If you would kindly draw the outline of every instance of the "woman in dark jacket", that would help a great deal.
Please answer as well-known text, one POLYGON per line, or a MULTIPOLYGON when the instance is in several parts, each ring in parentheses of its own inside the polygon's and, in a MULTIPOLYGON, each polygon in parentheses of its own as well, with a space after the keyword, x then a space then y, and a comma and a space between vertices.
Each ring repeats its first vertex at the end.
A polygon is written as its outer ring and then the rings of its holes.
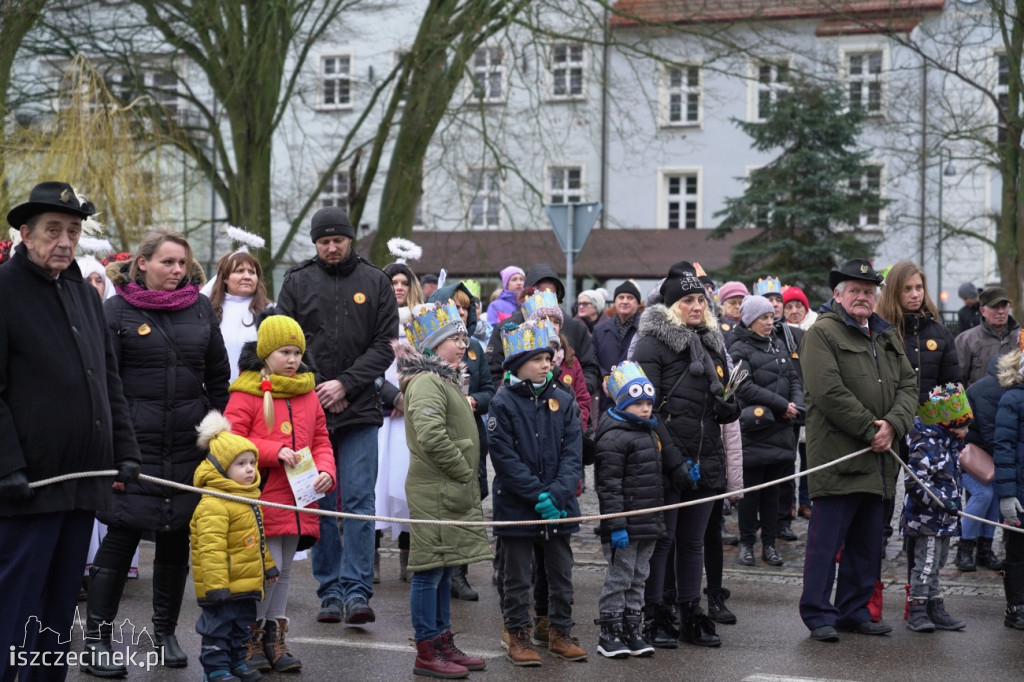
MULTIPOLYGON (((773 304, 763 296, 748 296, 741 305, 741 323, 734 328, 734 339, 728 350, 736 367, 749 372, 749 378, 738 386, 737 393, 743 411, 740 420, 743 444, 743 478, 745 487, 779 479, 792 474, 796 440, 793 424, 800 414, 803 404, 802 386, 794 364, 784 341, 773 332, 773 304)), ((737 562, 751 567, 755 563, 753 549, 759 521, 761 526, 762 560, 773 566, 781 566, 783 562, 775 548, 779 498, 776 485, 762 490, 746 493, 739 503, 740 541, 737 562)))
MULTIPOLYGON (((995 420, 994 443, 995 489, 1004 523, 1013 527, 1020 527, 1024 516, 1024 370, 1021 350, 1016 350, 1001 357, 998 362, 997 378, 1004 392, 1000 399, 995 420)), ((1004 618, 1004 626, 1024 631, 1024 534, 1016 532, 1005 532, 1006 556, 1003 563, 1004 585, 1007 607, 1004 618)))
MULTIPOLYGON (((740 411, 734 397, 724 398, 727 358, 721 331, 708 309, 705 291, 691 264, 684 261, 673 265, 661 289, 665 304, 648 307, 641 319, 633 359, 640 364, 657 391, 656 413, 662 442, 669 441, 680 453, 697 489, 688 489, 676 478, 666 496, 666 504, 697 500, 726 489, 726 462, 720 424, 735 421, 740 411)), ((667 537, 657 543, 651 562, 651 575, 646 585, 645 606, 650 624, 645 632, 653 645, 664 648, 674 647, 669 614, 663 599, 666 560, 674 539, 677 595, 681 613, 683 641, 704 646, 720 646, 713 623, 700 607, 700 589, 703 567, 703 539, 713 503, 705 502, 665 513, 667 537)))
MULTIPOLYGON (((193 473, 206 454, 196 446, 195 427, 210 409, 225 410, 230 369, 217 318, 207 297, 198 295, 203 279, 186 238, 176 232, 156 231, 143 239, 133 260, 111 266, 108 271, 119 295, 105 301, 105 315, 141 454, 142 473, 191 485, 193 473)), ((114 496, 112 510, 99 516, 109 527, 91 568, 87 616, 90 631, 115 620, 130 560, 144 532, 155 532, 156 544, 153 578, 154 644, 163 650, 162 663, 168 667, 185 667, 188 660, 176 641, 175 630, 188 571, 189 547, 189 522, 200 496, 142 481, 123 485, 123 494, 114 496)), ((103 657, 88 670, 98 676, 124 675, 125 668, 103 657)))

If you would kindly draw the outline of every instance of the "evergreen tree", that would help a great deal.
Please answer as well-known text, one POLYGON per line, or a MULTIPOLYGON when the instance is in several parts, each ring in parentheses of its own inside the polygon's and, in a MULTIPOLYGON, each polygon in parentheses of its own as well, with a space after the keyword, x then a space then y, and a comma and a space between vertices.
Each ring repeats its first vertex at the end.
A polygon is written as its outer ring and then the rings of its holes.
POLYGON ((721 237, 735 229, 759 227, 760 233, 734 247, 729 265, 717 273, 724 278, 748 281, 770 274, 789 284, 800 284, 812 299, 826 300, 832 295, 827 284, 830 269, 850 258, 871 258, 878 242, 858 230, 863 216, 876 216, 888 202, 866 180, 868 152, 855 150, 863 119, 862 111, 849 107, 843 90, 834 84, 825 85, 796 79, 790 92, 778 99, 763 122, 734 121, 752 140, 752 147, 760 152, 781 151, 774 161, 751 172, 743 196, 726 198, 724 208, 713 216, 722 219, 714 234, 721 237))

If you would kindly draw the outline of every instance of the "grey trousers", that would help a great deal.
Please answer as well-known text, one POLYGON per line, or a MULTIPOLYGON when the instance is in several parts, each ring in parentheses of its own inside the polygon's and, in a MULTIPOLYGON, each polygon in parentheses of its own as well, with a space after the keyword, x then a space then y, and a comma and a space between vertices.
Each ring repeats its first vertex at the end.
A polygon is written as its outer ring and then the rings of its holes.
POLYGON ((268 618, 278 619, 286 617, 286 610, 288 598, 292 562, 300 539, 298 535, 287 535, 266 538, 266 546, 280 574, 277 583, 266 583, 264 600, 257 604, 257 620, 268 618))
POLYGON ((650 572, 650 558, 653 553, 656 541, 652 540, 629 541, 626 547, 615 549, 607 542, 602 544, 603 554, 608 563, 604 583, 599 601, 599 613, 622 614, 625 610, 640 611, 644 605, 644 586, 650 572))
POLYGON ((910 580, 910 599, 919 599, 935 598, 943 596, 939 582, 940 570, 946 566, 950 541, 950 537, 946 536, 939 537, 931 535, 914 537, 914 565, 911 571, 910 580))

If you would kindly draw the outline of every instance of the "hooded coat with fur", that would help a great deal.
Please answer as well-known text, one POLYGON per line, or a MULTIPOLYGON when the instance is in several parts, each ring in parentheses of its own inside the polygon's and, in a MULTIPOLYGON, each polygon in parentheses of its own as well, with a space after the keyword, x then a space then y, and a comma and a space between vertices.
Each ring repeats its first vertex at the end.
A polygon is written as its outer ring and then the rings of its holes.
POLYGON ((721 396, 727 371, 727 359, 722 334, 717 323, 691 328, 672 319, 667 308, 659 304, 646 309, 641 317, 636 344, 632 359, 640 364, 656 390, 655 411, 684 459, 699 463, 701 474, 699 489, 724 491, 727 483, 727 465, 720 425, 737 420, 740 410, 735 398, 725 401, 721 396))
MULTIPOLYGON (((394 343, 400 385, 405 397, 406 440, 411 454, 405 487, 410 519, 483 521, 478 476, 480 443, 474 415, 460 385, 468 380, 463 369, 454 367, 435 355, 425 355, 400 343, 394 343)), ((485 528, 481 526, 452 526, 412 524, 408 565, 410 571, 417 572, 490 560, 492 556, 485 528)))
MULTIPOLYGON (((195 443, 195 427, 212 408, 223 411, 228 401, 229 362, 216 316, 208 299, 200 295, 194 304, 180 311, 140 310, 119 295, 104 301, 104 312, 141 455, 142 473, 190 485, 196 467, 205 455, 195 443), (182 361, 163 334, 170 336, 187 362, 182 361)), ((99 515, 101 521, 117 527, 164 531, 186 527, 199 500, 199 495, 141 481, 125 483, 125 494, 114 495, 112 510, 99 515)), ((111 263, 107 271, 116 287, 125 284, 131 261, 111 263)), ((197 286, 203 282, 200 270, 192 273, 189 281, 197 286)))
POLYGON ((994 480, 996 496, 1001 499, 1014 496, 1024 505, 1024 377, 1019 368, 1020 352, 1014 352, 1002 357, 999 361, 997 375, 1000 386, 1004 389, 996 414, 993 458, 995 466, 995 476, 994 480))

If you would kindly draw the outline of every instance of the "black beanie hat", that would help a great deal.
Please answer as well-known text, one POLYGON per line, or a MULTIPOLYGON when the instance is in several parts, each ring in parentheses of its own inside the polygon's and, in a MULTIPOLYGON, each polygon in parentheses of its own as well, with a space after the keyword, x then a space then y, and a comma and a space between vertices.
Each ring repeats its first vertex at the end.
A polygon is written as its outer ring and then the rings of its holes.
POLYGON ((664 306, 669 307, 688 294, 699 293, 706 296, 706 290, 700 281, 692 264, 686 261, 681 261, 672 265, 666 278, 661 287, 661 292, 664 298, 664 306))
POLYGON ((314 243, 321 237, 338 235, 355 239, 355 232, 347 213, 339 207, 333 206, 320 208, 312 217, 310 236, 314 243))
POLYGON ((642 300, 639 290, 633 281, 627 280, 618 286, 614 291, 613 298, 617 298, 618 295, 623 294, 628 294, 633 296, 639 304, 642 300))

